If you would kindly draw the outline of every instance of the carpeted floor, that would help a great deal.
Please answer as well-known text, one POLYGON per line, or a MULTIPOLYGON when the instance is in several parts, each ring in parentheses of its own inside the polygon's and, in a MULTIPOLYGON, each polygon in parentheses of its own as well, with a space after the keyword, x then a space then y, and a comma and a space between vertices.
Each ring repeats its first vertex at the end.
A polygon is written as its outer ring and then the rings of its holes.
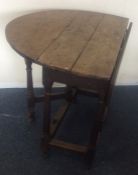
MULTIPOLYGON (((138 87, 121 87, 116 87, 114 90, 108 114, 108 118, 105 123, 104 126, 100 143, 97 147, 97 152, 95 161, 91 170, 87 170, 84 164, 83 157, 75 153, 52 148, 49 152, 48 156, 46 156, 41 152, 39 143, 40 142, 42 119, 42 102, 36 106, 36 122, 32 124, 29 124, 26 117, 26 89, 0 89, 0 175, 73 175, 138 175, 138 87)), ((97 99, 80 96, 74 105, 73 104, 58 132, 56 137, 60 137, 64 140, 72 141, 74 143, 87 143, 88 139, 89 128, 92 123, 92 121, 97 105, 97 99)), ((57 101, 53 103, 53 111, 55 111, 61 101, 57 101)), ((36 93, 41 93, 43 89, 36 89, 36 93)))

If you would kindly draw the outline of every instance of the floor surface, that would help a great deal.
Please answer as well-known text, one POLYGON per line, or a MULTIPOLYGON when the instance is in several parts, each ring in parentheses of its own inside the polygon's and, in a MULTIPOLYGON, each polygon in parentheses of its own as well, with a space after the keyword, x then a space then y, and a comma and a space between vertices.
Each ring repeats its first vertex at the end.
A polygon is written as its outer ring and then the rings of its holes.
MULTIPOLYGON (((42 153, 40 147, 40 141, 42 121, 42 110, 43 104, 41 103, 36 106, 36 122, 32 124, 28 123, 26 115, 26 89, 0 89, 0 175, 77 175, 138 175, 138 87, 132 87, 123 86, 121 87, 115 87, 114 89, 112 98, 106 122, 105 122, 100 142, 98 146, 95 161, 91 170, 87 170, 85 166, 83 157, 75 153, 63 150, 51 148, 47 156, 42 153)), ((79 96, 76 102, 72 106, 58 132, 57 136, 64 140, 70 141, 74 143, 78 143, 87 144, 89 129, 92 123, 92 120, 97 108, 97 100, 93 98, 79 96)), ((54 102, 52 108, 54 112, 61 102, 61 101, 54 102)), ((36 93, 41 93, 43 89, 36 89, 36 93)))

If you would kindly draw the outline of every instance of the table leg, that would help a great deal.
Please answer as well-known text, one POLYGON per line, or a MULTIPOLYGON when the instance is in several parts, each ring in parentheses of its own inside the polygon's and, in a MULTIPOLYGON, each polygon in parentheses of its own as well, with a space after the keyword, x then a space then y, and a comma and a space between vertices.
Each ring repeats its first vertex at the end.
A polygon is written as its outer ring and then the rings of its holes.
POLYGON ((32 72, 32 61, 28 59, 25 58, 26 67, 27 79, 27 97, 28 113, 28 117, 29 121, 33 121, 35 117, 34 112, 35 102, 35 98, 33 88, 32 72))
POLYGON ((105 119, 105 114, 107 107, 107 102, 106 98, 100 98, 99 105, 99 110, 95 119, 95 123, 94 126, 91 131, 90 137, 90 141, 88 147, 88 149, 86 155, 86 162, 89 167, 90 168, 95 157, 96 149, 96 145, 99 139, 102 129, 103 123, 105 119))
POLYGON ((47 77, 44 82, 45 93, 44 100, 44 109, 43 124, 43 131, 41 143, 42 147, 42 150, 45 152, 47 152, 48 148, 48 144, 50 140, 50 122, 51 118, 50 120, 51 112, 51 100, 50 93, 51 95, 52 86, 53 82, 48 80, 47 77))

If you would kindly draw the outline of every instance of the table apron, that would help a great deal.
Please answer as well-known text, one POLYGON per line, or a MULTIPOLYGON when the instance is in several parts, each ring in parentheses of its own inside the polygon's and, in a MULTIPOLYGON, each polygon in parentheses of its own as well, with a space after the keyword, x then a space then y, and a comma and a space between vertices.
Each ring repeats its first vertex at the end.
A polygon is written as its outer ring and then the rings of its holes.
POLYGON ((101 94, 102 92, 104 95, 110 85, 110 81, 105 79, 99 79, 87 77, 83 77, 78 75, 75 75, 69 72, 54 70, 55 69, 50 69, 46 67, 44 67, 43 70, 43 82, 45 83, 46 78, 47 80, 61 83, 69 85, 69 86, 83 88, 95 91, 101 94))

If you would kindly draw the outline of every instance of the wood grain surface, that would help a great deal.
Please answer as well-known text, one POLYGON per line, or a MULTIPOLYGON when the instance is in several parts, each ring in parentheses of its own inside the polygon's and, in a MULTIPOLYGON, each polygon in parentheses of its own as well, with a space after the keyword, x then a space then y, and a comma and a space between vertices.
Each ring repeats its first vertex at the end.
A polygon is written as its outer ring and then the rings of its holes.
POLYGON ((26 15, 18 18, 12 21, 7 25, 6 30, 6 36, 8 41, 13 48, 19 53, 23 56, 31 59, 42 65, 44 65, 57 70, 68 71, 75 74, 88 77, 110 78, 114 68, 117 58, 122 41, 128 24, 128 19, 116 16, 99 13, 84 11, 62 10, 49 10, 26 15))

